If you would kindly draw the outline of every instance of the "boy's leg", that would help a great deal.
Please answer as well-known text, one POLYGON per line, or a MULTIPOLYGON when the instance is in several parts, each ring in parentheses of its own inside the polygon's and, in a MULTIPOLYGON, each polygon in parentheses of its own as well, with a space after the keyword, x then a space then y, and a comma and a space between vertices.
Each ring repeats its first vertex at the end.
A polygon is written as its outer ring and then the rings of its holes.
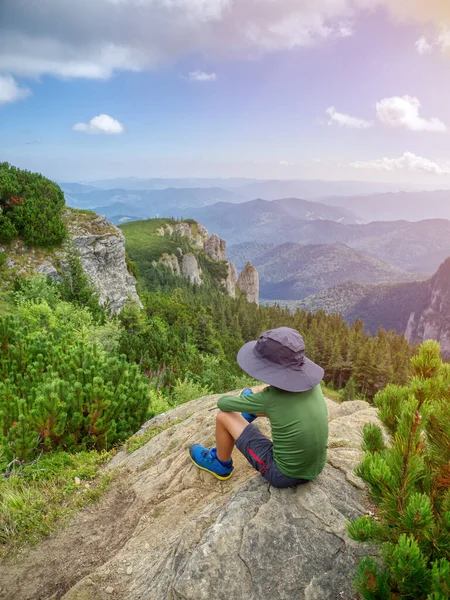
POLYGON ((216 419, 216 435, 217 455, 220 461, 225 462, 230 460, 235 443, 235 441, 241 434, 244 429, 249 425, 248 421, 237 412, 226 412, 219 410, 216 419))

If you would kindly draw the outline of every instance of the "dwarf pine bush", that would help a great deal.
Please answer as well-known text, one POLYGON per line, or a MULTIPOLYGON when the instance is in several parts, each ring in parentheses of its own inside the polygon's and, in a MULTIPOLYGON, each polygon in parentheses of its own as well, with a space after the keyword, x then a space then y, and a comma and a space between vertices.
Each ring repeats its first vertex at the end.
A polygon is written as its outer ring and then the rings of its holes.
POLYGON ((418 600, 444 600, 450 597, 450 367, 441 361, 439 343, 429 340, 422 345, 418 354, 411 360, 412 374, 408 386, 389 385, 375 397, 380 419, 391 437, 390 443, 385 446, 380 428, 374 425, 366 425, 363 431, 365 456, 357 471, 366 483, 377 506, 375 517, 364 516, 349 525, 350 536, 355 540, 382 542, 382 562, 368 557, 361 561, 356 578, 357 590, 365 600, 405 599, 418 600))

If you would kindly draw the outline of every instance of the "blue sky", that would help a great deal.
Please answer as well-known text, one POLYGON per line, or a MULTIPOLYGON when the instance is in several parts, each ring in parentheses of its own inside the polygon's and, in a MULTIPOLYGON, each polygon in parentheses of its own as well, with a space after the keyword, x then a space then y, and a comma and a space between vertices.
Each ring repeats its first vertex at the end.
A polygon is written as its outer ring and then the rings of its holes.
POLYGON ((85 180, 120 176, 163 177, 230 177, 352 179, 425 183, 437 186, 450 184, 450 9, 439 0, 318 0, 309 3, 301 0, 130 0, 42 0, 32 6, 25 0, 3 0, 0 6, 0 151, 2 159, 61 180, 85 180))

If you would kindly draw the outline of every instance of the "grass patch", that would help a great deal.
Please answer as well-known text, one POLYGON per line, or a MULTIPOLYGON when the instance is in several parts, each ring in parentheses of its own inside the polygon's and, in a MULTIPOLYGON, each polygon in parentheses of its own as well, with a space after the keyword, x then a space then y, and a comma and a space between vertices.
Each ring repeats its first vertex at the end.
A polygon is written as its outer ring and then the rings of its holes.
MULTIPOLYGON (((34 464, 16 468, 9 477, 0 476, 0 557, 4 557, 10 552, 22 546, 35 543, 48 534, 82 508, 98 500, 106 489, 114 476, 110 473, 101 474, 101 467, 110 458, 110 454, 91 451, 72 454, 65 452, 56 452, 43 456, 34 464)), ((7 465, 0 460, 0 472, 5 473, 7 465)))
POLYGON ((157 230, 162 227, 163 229, 168 224, 174 225, 174 221, 170 219, 150 219, 146 220, 130 222, 119 225, 126 238, 126 249, 130 256, 131 260, 137 263, 139 267, 151 265, 154 260, 158 260, 164 253, 173 254, 177 254, 178 243, 167 236, 161 236, 157 234, 157 230))
POLYGON ((333 439, 335 440, 330 440, 329 443, 328 447, 331 449, 332 448, 342 448, 347 446, 348 444, 345 440, 339 439, 333 439))
POLYGON ((340 394, 338 391, 330 389, 323 385, 322 389, 324 396, 340 404, 342 403, 342 399, 340 394))
POLYGON ((130 454, 134 452, 140 448, 157 435, 162 432, 182 422, 185 419, 179 419, 163 425, 157 425, 151 426, 147 429, 140 435, 136 435, 128 439, 125 443, 125 447, 126 451, 130 454))

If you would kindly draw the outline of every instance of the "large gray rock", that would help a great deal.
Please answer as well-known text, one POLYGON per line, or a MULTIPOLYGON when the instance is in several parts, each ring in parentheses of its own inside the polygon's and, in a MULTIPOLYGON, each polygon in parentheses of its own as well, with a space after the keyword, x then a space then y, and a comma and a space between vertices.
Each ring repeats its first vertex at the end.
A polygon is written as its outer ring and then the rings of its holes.
POLYGON ((204 282, 202 282, 201 272, 198 265, 196 257, 193 254, 190 253, 183 255, 182 260, 181 270, 181 274, 193 284, 200 285, 204 282))
POLYGON ((48 261, 46 261, 35 268, 35 272, 44 276, 49 277, 55 281, 61 282, 61 277, 54 265, 48 261))
POLYGON ((80 258, 83 269, 99 293, 100 305, 107 305, 112 314, 118 314, 129 300, 133 301, 142 307, 142 305, 136 290, 136 280, 128 271, 126 262, 125 247, 125 239, 121 230, 108 223, 107 232, 103 233, 93 233, 85 235, 76 235, 72 236, 72 242, 80 258))
POLYGON ((258 273, 255 267, 248 262, 241 273, 239 277, 236 285, 239 290, 244 294, 245 294, 249 302, 259 304, 259 278, 258 273))
POLYGON ((217 261, 226 261, 226 241, 214 234, 204 243, 204 251, 212 260, 217 261))
POLYGON ((183 237, 189 237, 189 239, 192 235, 191 229, 189 224, 187 223, 179 223, 175 225, 175 233, 183 237))
POLYGON ((427 282, 427 288, 421 302, 417 302, 418 305, 416 310, 410 314, 406 329, 404 334, 406 339, 412 343, 421 343, 426 340, 432 339, 437 340, 440 344, 442 354, 446 358, 450 358, 450 322, 449 317, 450 295, 450 259, 447 259, 439 268, 435 275, 427 282))
POLYGON ((227 262, 228 270, 227 278, 221 282, 224 287, 226 291, 230 296, 234 298, 236 294, 236 286, 238 278, 237 271, 235 265, 231 262, 227 262))
MULTIPOLYGON (((330 434, 328 463, 324 471, 315 481, 299 487, 282 490, 272 488, 254 472, 238 451, 234 452, 235 472, 228 482, 220 482, 191 464, 186 450, 193 441, 210 445, 214 438, 216 396, 196 400, 152 420, 142 428, 167 427, 133 454, 117 453, 108 468, 127 472, 135 499, 128 511, 140 511, 141 519, 130 531, 128 539, 108 562, 93 570, 66 593, 63 600, 103 600, 112 589, 116 600, 319 600, 353 600, 352 577, 359 555, 372 551, 369 547, 355 543, 347 537, 347 521, 366 513, 364 491, 352 483, 356 478, 352 471, 360 459, 361 428, 365 422, 377 422, 377 411, 364 402, 346 403, 341 407, 329 401, 330 434), (348 453, 338 466, 334 465, 344 450, 348 453)), ((255 422, 266 435, 270 433, 265 418, 255 422)))
POLYGON ((178 260, 176 255, 164 253, 160 258, 158 262, 158 263, 168 267, 172 270, 174 274, 179 275, 181 274, 181 272, 178 260))

